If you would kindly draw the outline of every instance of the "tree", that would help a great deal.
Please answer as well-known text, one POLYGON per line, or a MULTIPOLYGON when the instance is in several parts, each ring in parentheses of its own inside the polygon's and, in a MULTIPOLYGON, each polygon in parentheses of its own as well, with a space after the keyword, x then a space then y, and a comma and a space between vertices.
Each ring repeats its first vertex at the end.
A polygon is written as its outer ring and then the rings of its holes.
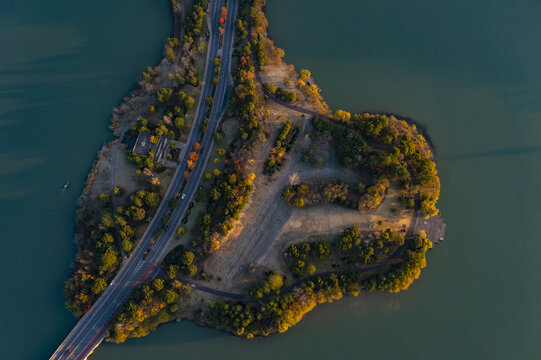
POLYGON ((195 258, 195 254, 194 253, 190 251, 185 251, 182 256, 182 260, 181 260, 183 265, 187 266, 192 264, 195 258))
POLYGON ((122 248, 124 251, 129 253, 133 248, 133 243, 127 239, 124 239, 121 244, 122 248))
POLYGON ((106 251, 100 257, 98 262, 98 266, 100 275, 109 270, 116 263, 118 256, 117 252, 111 247, 108 247, 106 251))
POLYGON ((316 267, 313 264, 309 264, 306 268, 306 272, 311 275, 312 273, 313 275, 316 271, 316 267))
POLYGON ((219 143, 223 141, 224 136, 222 132, 216 132, 214 136, 215 140, 215 141, 219 143))
POLYGON ((337 120, 345 122, 349 122, 351 118, 351 113, 341 110, 337 110, 334 114, 334 118, 337 120))
POLYGON ((172 265, 172 264, 168 266, 166 271, 168 276, 170 279, 174 279, 176 277, 179 267, 176 265, 172 265))
POLYGON ((301 260, 297 260, 293 268, 293 271, 294 275, 298 276, 302 275, 305 266, 305 262, 301 260))
POLYGON ((179 226, 176 231, 176 232, 178 236, 182 236, 186 233, 186 229, 182 226, 179 226))
POLYGON ((112 235, 106 232, 102 238, 103 243, 106 244, 112 244, 114 241, 114 239, 112 235))
POLYGON ((195 104, 195 99, 193 97, 189 96, 185 99, 184 104, 187 109, 192 109, 195 104))
POLYGON ((165 49, 165 56, 167 60, 171 63, 174 63, 176 60, 176 55, 173 48, 166 46, 165 49))
POLYGON ((174 121, 175 126, 179 129, 181 129, 185 124, 185 119, 181 117, 176 117, 174 121))
POLYGON ((185 271, 186 275, 191 276, 195 275, 197 272, 197 266, 193 264, 190 265, 185 267, 185 271))
POLYGON ((164 280, 159 278, 152 280, 152 285, 154 289, 158 292, 162 290, 163 290, 164 286, 164 280))
POLYGON ((139 208, 134 206, 132 206, 131 213, 133 220, 137 221, 141 221, 145 219, 146 213, 146 212, 143 208, 139 208))
POLYGON ((303 69, 302 71, 301 69, 300 75, 301 79, 305 81, 309 79, 311 76, 311 72, 309 70, 303 69))
POLYGON ((267 280, 270 286, 271 290, 276 291, 283 287, 284 283, 284 279, 283 276, 278 273, 274 272, 269 275, 267 280))
POLYGON ((171 304, 175 303, 178 299, 178 295, 175 291, 171 289, 167 289, 164 294, 164 300, 167 304, 171 304))
POLYGON ((159 195, 157 193, 153 192, 148 192, 145 197, 145 202, 149 207, 153 208, 157 208, 159 205, 161 200, 159 195))
POLYGON ((97 278, 96 278, 92 286, 92 289, 91 289, 94 294, 99 294, 103 292, 107 288, 107 284, 105 280, 103 278, 99 277, 97 278))
POLYGON ((157 91, 156 94, 157 101, 160 103, 163 103, 168 102, 172 94, 172 89, 168 88, 162 88, 157 91))
POLYGON ((121 189, 117 186, 113 188, 113 195, 118 196, 121 194, 121 189))
POLYGON ((264 86, 267 92, 273 95, 275 94, 277 89, 275 85, 270 83, 265 83, 264 86))

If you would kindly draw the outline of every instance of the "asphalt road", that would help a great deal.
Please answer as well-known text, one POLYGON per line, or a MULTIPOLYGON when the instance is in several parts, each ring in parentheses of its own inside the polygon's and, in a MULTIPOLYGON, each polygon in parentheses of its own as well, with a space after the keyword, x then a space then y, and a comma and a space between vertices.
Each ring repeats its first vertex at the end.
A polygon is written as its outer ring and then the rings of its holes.
MULTIPOLYGON (((156 240, 152 248, 153 233, 159 227, 161 220, 169 211, 168 204, 169 200, 176 196, 184 182, 184 174, 189 153, 188 151, 176 171, 169 188, 153 219, 130 257, 123 265, 109 286, 92 307, 79 321, 50 359, 85 359, 102 341, 109 322, 119 310, 133 288, 158 274, 157 266, 175 233, 176 228, 179 224, 196 192, 201 177, 209 157, 214 135, 225 109, 231 82, 230 68, 234 37, 234 24, 239 0, 229 0, 224 39, 221 70, 207 129, 203 138, 199 159, 183 191, 185 197, 181 200, 169 219, 166 231, 156 240), (144 254, 150 247, 150 253, 144 259, 144 254)), ((191 149, 201 136, 200 127, 209 107, 204 99, 212 94, 213 86, 211 79, 214 67, 213 60, 218 54, 220 40, 218 34, 220 8, 224 5, 224 0, 214 0, 210 5, 210 37, 203 86, 187 149, 191 149)))

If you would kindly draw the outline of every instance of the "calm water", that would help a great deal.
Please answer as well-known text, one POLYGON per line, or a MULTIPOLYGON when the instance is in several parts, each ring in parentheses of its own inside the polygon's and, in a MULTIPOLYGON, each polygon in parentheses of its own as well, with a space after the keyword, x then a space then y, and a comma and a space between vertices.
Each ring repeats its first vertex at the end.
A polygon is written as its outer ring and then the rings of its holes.
MULTIPOLYGON (((244 359, 269 358, 327 359, 349 356, 377 359, 535 359, 540 353, 541 316, 538 256, 541 252, 539 229, 541 184, 541 4, 537 1, 382 1, 271 0, 268 7, 271 35, 286 52, 287 61, 311 70, 331 107, 354 111, 383 110, 408 115, 426 126, 436 146, 443 191, 440 206, 449 225, 446 241, 429 254, 427 269, 410 290, 399 295, 375 294, 320 307, 285 335, 248 342, 188 323, 166 325, 147 338, 130 341, 123 345, 101 345, 92 359, 209 358, 244 359)), ((130 87, 145 65, 155 62, 171 24, 166 0, 98 1, 93 2, 54 0, 42 6, 30 1, 0 1, 0 151, 0 223, 3 231, 2 276, 0 358, 46 359, 75 322, 62 307, 61 289, 74 253, 72 239, 74 204, 94 155, 103 140, 109 137, 106 127, 111 110, 130 87), (66 179, 72 179, 73 188, 60 198, 61 186, 66 179)))
POLYGON ((107 127, 112 109, 135 83, 136 77, 146 66, 159 60, 163 44, 171 29, 171 19, 167 1, 140 0, 99 0, 91 1, 55 0, 41 1, 19 0, 0 0, 0 223, 2 246, 0 253, 0 320, 0 359, 45 359, 49 356, 74 324, 76 320, 63 308, 62 289, 75 254, 73 241, 75 201, 81 192, 86 175, 101 144, 112 137, 107 127), (61 197, 62 186, 68 178, 73 186, 61 197))

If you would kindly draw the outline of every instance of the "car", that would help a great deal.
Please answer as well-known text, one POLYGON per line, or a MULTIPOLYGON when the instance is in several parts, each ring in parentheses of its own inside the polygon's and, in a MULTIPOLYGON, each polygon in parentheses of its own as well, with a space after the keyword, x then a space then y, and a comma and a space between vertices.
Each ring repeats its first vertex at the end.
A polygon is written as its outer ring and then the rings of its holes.
POLYGON ((71 349, 68 348, 64 353, 64 356, 68 356, 71 352, 71 349))
POLYGON ((184 199, 186 195, 187 194, 182 194, 181 199, 184 199))

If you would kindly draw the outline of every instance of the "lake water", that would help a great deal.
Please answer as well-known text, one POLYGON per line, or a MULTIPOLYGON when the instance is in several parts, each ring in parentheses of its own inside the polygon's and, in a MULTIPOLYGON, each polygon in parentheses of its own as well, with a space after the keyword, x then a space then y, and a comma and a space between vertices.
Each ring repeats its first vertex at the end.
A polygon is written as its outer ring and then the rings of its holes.
MULTIPOLYGON (((428 255, 428 267, 409 290, 398 295, 370 294, 319 307, 285 335, 247 342, 188 322, 163 326, 150 336, 121 345, 101 344, 91 359, 209 358, 236 359, 326 359, 346 357, 381 359, 538 359, 541 327, 541 271, 538 265, 541 243, 539 234, 541 165, 541 2, 498 0, 438 2, 426 0, 370 2, 366 1, 272 0, 268 4, 269 33, 286 52, 286 60, 300 68, 310 68, 331 108, 354 111, 381 110, 406 115, 425 125, 437 149, 438 168, 442 184, 440 207, 448 224, 447 239, 428 255)), ((74 255, 73 234, 74 202, 81 191, 87 171, 102 141, 111 137, 106 128, 112 107, 117 105, 146 65, 156 61, 172 24, 166 0, 90 1, 53 0, 41 5, 25 0, 5 0, 0 3, 0 155, 0 219, 3 248, 0 254, 2 274, 0 359, 47 359, 76 321, 63 308, 61 290, 74 255), (72 180, 73 187, 61 198, 60 189, 66 179, 72 180)))

